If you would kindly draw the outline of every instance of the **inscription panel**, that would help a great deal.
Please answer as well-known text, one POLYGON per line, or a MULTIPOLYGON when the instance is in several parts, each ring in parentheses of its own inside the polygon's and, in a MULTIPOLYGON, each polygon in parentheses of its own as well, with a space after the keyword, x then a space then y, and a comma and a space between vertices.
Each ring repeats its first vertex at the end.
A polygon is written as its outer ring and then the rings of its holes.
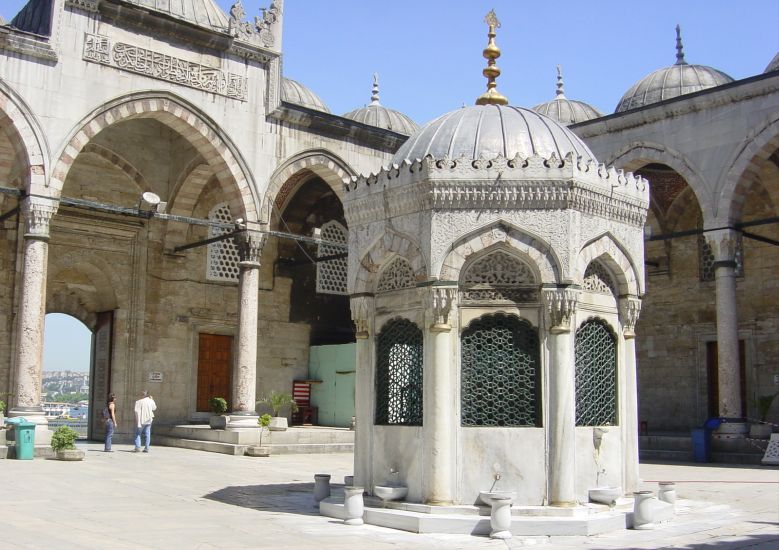
POLYGON ((106 65, 158 79, 243 101, 247 99, 247 81, 246 77, 143 48, 120 42, 112 43, 110 38, 95 34, 85 33, 83 59, 88 61, 106 65))

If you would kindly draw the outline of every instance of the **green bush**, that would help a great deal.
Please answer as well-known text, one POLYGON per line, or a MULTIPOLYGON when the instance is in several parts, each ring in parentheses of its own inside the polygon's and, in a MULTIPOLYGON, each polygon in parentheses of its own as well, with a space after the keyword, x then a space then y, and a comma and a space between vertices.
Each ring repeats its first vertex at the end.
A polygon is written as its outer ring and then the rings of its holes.
POLYGON ((6 403, 2 400, 0 400, 0 414, 3 414, 5 411, 6 407, 6 403))
POLYGON ((220 397, 212 397, 209 401, 211 409, 214 414, 219 415, 226 413, 228 409, 227 402, 224 398, 220 397))
POLYGON ((68 426, 61 426, 56 430, 52 436, 51 447, 56 451, 74 449, 76 449, 75 442, 78 437, 78 433, 68 426))
POLYGON ((258 424, 263 428, 267 427, 269 426, 272 419, 271 415, 266 413, 267 414, 264 414, 258 418, 258 424))
POLYGON ((271 393, 258 401, 257 403, 267 405, 272 411, 274 417, 279 417, 282 408, 289 406, 292 412, 297 412, 298 407, 291 394, 271 391, 271 393))

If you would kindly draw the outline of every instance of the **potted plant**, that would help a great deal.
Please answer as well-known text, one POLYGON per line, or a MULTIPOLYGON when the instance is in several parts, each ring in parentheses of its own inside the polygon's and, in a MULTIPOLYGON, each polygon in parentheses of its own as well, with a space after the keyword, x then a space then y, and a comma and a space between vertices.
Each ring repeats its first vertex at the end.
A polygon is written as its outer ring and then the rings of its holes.
POLYGON ((298 407, 291 394, 273 391, 262 399, 257 403, 266 405, 271 409, 273 416, 269 426, 270 431, 283 431, 287 429, 288 425, 287 418, 279 416, 281 411, 284 407, 289 407, 292 412, 296 412, 298 407))
POLYGON ((84 459, 84 452, 76 448, 75 443, 78 436, 77 432, 68 426, 64 425, 59 427, 52 436, 51 446, 55 453, 58 460, 75 461, 84 459))
POLYGON ((225 429, 229 420, 229 416, 225 415, 228 409, 227 402, 223 397, 211 397, 209 402, 213 416, 210 417, 209 422, 211 429, 225 429))
POLYGON ((260 427, 259 443, 257 445, 251 446, 247 449, 247 453, 249 456, 260 457, 266 457, 271 455, 269 426, 272 420, 271 414, 264 414, 258 418, 258 424, 260 427), (267 443, 263 446, 263 438, 265 435, 267 431, 267 443))
POLYGON ((0 400, 0 428, 1 430, 4 425, 4 416, 6 405, 6 404, 1 398, 0 400))
POLYGON ((766 420, 770 409, 774 400, 779 394, 777 391, 776 393, 767 395, 760 396, 757 403, 760 419, 759 423, 754 423, 750 425, 750 437, 757 439, 765 439, 769 438, 772 432, 773 425, 766 420))

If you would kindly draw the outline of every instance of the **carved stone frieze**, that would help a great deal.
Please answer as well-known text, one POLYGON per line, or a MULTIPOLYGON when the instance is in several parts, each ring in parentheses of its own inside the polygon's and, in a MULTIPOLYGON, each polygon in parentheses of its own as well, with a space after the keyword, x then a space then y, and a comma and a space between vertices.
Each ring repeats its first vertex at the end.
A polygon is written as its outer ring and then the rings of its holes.
POLYGON ((40 197, 28 197, 23 203, 22 210, 26 224, 26 228, 25 237, 32 238, 45 239, 49 237, 49 230, 51 218, 58 208, 58 202, 51 199, 40 197))
POLYGON ((230 8, 229 32, 238 40, 268 48, 278 48, 277 36, 281 22, 283 7, 283 0, 272 0, 268 8, 261 8, 261 17, 255 17, 252 23, 245 20, 246 13, 241 1, 239 0, 230 8))
POLYGON ((457 288, 453 286, 432 286, 430 292, 430 305, 433 318, 433 325, 431 328, 439 330, 448 330, 451 328, 450 319, 450 315, 457 296, 457 288))
POLYGON ((96 34, 85 33, 83 59, 158 79, 243 101, 246 101, 248 92, 248 82, 246 77, 197 63, 192 62, 147 49, 120 42, 114 42, 108 37, 96 34))
POLYGON ((717 263, 731 264, 734 269, 736 265, 736 256, 738 248, 738 234, 734 230, 722 229, 723 230, 709 231, 705 232, 704 236, 711 249, 714 256, 715 268, 717 263))
POLYGON ((350 306, 352 319, 356 326, 356 339, 366 339, 370 337, 371 324, 374 308, 374 298, 370 295, 359 295, 350 297, 350 306))
POLYGON ((641 299, 634 296, 628 296, 620 299, 619 307, 620 313, 620 319, 623 329, 623 334, 625 338, 635 338, 635 327, 639 317, 641 308, 641 299))
POLYGON ((98 13, 98 11, 100 0, 65 0, 65 6, 76 8, 85 11, 94 13, 98 13))
POLYGON ((259 263, 263 248, 267 239, 267 234, 255 231, 248 230, 235 236, 234 241, 238 249, 242 264, 254 266, 259 266, 259 263))
POLYGON ((567 332, 571 330, 571 318, 575 314, 578 303, 579 293, 578 289, 567 287, 560 288, 546 288, 542 289, 542 297, 546 315, 547 325, 552 332, 567 332))

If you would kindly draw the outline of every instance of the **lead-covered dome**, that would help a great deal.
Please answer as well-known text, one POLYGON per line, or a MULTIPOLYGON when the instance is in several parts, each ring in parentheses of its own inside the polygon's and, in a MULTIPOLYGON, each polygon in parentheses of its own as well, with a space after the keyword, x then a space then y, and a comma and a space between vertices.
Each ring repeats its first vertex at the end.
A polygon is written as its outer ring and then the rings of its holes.
POLYGON ((409 136, 419 129, 419 126, 408 116, 396 110, 385 107, 380 103, 379 98, 378 75, 374 74, 374 81, 371 102, 369 105, 351 111, 343 115, 344 117, 358 122, 392 131, 409 136))
POLYGON ((548 159, 552 154, 561 159, 570 153, 586 162, 597 160, 585 143, 571 131, 550 118, 528 109, 513 106, 488 104, 465 107, 445 114, 425 125, 405 142, 393 157, 393 164, 400 164, 405 160, 413 161, 429 155, 437 159, 448 158, 455 159, 463 157, 474 160, 481 158, 492 159, 498 156, 513 158, 518 155, 524 158, 537 155, 548 159))
POLYGON ((331 112, 321 98, 311 90, 305 86, 294 80, 284 77, 282 80, 281 99, 286 102, 296 104, 308 108, 328 113, 331 112))
POLYGON ((582 101, 568 99, 564 93, 564 87, 562 73, 559 64, 556 70, 558 71, 556 96, 553 100, 534 106, 533 110, 549 117, 566 126, 577 123, 601 117, 603 114, 590 105, 582 101))
POLYGON ((778 70, 779 70, 779 53, 777 53, 773 58, 764 71, 764 73, 772 72, 778 70))
POLYGON ((679 27, 677 24, 677 62, 672 66, 657 70, 642 79, 630 88, 622 97, 616 109, 617 113, 644 106, 691 93, 733 82, 733 78, 718 70, 708 66, 689 64, 685 61, 679 27))

